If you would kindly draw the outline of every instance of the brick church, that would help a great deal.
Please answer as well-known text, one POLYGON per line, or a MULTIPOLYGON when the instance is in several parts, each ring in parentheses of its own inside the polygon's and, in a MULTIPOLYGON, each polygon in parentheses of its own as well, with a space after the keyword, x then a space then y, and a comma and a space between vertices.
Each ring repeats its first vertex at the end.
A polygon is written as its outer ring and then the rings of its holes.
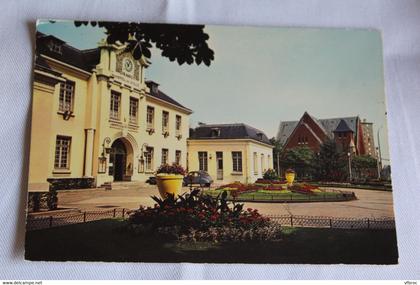
POLYGON ((339 151, 348 152, 357 155, 369 155, 376 158, 376 155, 373 132, 373 124, 364 120, 362 121, 358 116, 352 117, 333 118, 325 119, 318 119, 305 112, 299 121, 285 121, 280 123, 277 138, 283 146, 283 151, 300 146, 306 146, 312 149, 315 153, 319 152, 321 145, 328 139, 333 139, 336 143, 339 151))

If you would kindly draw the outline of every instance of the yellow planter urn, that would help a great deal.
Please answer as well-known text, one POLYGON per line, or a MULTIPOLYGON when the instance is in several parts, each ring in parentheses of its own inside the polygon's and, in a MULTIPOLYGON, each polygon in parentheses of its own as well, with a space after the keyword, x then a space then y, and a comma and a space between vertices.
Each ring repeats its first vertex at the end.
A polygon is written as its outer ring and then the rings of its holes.
POLYGON ((183 179, 184 175, 174 174, 169 174, 161 173, 156 175, 156 180, 158 188, 160 195, 163 199, 167 198, 168 194, 173 194, 176 198, 180 192, 182 188, 183 179))
POLYGON ((292 185, 295 179, 295 172, 293 171, 286 171, 285 176, 286 182, 287 180, 288 185, 292 185))

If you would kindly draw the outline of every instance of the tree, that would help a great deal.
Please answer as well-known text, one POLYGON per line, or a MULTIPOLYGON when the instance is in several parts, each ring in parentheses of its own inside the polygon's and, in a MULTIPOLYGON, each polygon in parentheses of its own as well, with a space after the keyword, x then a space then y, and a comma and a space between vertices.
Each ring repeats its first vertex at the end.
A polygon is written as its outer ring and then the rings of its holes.
POLYGON ((202 62, 209 67, 214 58, 214 52, 208 45, 209 35, 204 32, 204 25, 157 24, 152 24, 129 22, 114 22, 76 21, 74 26, 89 25, 105 28, 107 37, 107 43, 114 44, 118 42, 127 44, 127 51, 132 52, 134 58, 139 60, 142 56, 151 59, 151 49, 153 45, 161 51, 161 55, 167 58, 171 61, 177 61, 179 65, 196 63, 199 66, 202 62))
POLYGON ((285 151, 282 158, 281 163, 282 168, 291 168, 295 170, 297 174, 297 176, 301 178, 305 177, 307 178, 312 176, 313 172, 314 152, 309 147, 305 146, 301 146, 292 148, 285 151))
POLYGON ((360 155, 358 156, 354 156, 351 161, 351 164, 352 168, 356 175, 355 176, 360 179, 372 178, 377 177, 377 160, 371 156, 367 155, 360 155))
POLYGON ((334 181, 342 181, 346 179, 348 172, 346 168, 346 160, 342 153, 338 152, 337 146, 334 140, 329 139, 321 145, 319 154, 315 157, 315 161, 314 166, 317 179, 321 180, 334 181))
POLYGON ((273 151, 273 167, 278 175, 280 174, 278 167, 279 164, 278 159, 280 157, 283 145, 281 144, 279 140, 278 140, 274 137, 273 136, 270 140, 270 143, 274 146, 273 151))

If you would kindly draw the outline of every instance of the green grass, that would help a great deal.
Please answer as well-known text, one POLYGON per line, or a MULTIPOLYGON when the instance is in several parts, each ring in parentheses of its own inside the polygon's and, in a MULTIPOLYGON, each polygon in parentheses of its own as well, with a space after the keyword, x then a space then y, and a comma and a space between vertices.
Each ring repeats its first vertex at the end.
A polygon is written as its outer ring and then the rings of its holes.
POLYGON ((25 257, 30 260, 71 261, 157 262, 184 262, 217 263, 315 263, 320 264, 343 263, 355 264, 359 263, 368 264, 396 264, 398 259, 395 230, 350 230, 303 228, 283 228, 284 237, 281 241, 271 242, 251 242, 221 243, 217 244, 205 242, 191 243, 181 243, 158 239, 152 236, 143 237, 131 235, 124 230, 125 221, 109 219, 48 229, 27 232, 25 257))
MULTIPOLYGON (((258 191, 253 192, 242 193, 235 199, 242 201, 242 200, 247 201, 257 200, 258 201, 309 201, 311 200, 316 201, 320 201, 324 200, 329 201, 340 200, 343 195, 332 192, 316 192, 312 195, 303 194, 294 192, 286 193, 279 193, 279 191, 275 191, 271 193, 267 191, 262 192, 258 191)), ((224 191, 222 190, 204 190, 204 193, 215 197, 224 191)), ((227 191, 228 199, 234 199, 229 191, 227 191)))

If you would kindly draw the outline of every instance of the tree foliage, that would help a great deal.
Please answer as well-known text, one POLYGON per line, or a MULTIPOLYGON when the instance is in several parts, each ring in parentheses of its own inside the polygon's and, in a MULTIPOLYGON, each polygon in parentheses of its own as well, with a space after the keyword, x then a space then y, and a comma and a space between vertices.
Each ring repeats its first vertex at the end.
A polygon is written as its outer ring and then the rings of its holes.
POLYGON ((110 45, 118 42, 127 44, 127 50, 132 52, 134 58, 139 60, 142 56, 151 59, 151 48, 154 46, 161 51, 161 56, 168 58, 171 61, 177 61, 179 65, 196 63, 199 66, 202 62, 209 67, 214 58, 214 52, 208 45, 209 35, 204 32, 204 25, 157 24, 153 24, 129 22, 112 22, 76 21, 75 26, 87 25, 98 26, 106 29, 107 41, 110 45))
POLYGON ((275 170, 276 170, 278 174, 279 172, 277 168, 278 164, 277 161, 278 158, 281 154, 282 149, 283 145, 281 144, 279 140, 278 140, 274 137, 270 139, 270 143, 274 146, 273 151, 273 165, 275 170))
POLYGON ((363 155, 359 156, 356 156, 352 157, 351 164, 354 175, 352 175, 358 179, 378 178, 377 177, 377 167, 378 167, 376 159, 368 155, 363 155))
POLYGON ((351 162, 354 169, 362 169, 377 168, 377 160, 371 156, 367 155, 359 155, 361 156, 357 156, 353 157, 351 162))
POLYGON ((311 176, 313 171, 314 153, 309 147, 305 146, 301 146, 293 148, 284 151, 283 158, 281 162, 282 167, 286 168, 290 168, 294 169, 297 173, 298 177, 311 176))
POLYGON ((343 158, 344 153, 340 153, 334 140, 329 139, 321 145, 319 154, 316 156, 314 166, 315 164, 315 172, 318 179, 323 180, 334 181, 338 181, 345 180, 347 176, 346 165, 346 161, 344 156, 343 158))

